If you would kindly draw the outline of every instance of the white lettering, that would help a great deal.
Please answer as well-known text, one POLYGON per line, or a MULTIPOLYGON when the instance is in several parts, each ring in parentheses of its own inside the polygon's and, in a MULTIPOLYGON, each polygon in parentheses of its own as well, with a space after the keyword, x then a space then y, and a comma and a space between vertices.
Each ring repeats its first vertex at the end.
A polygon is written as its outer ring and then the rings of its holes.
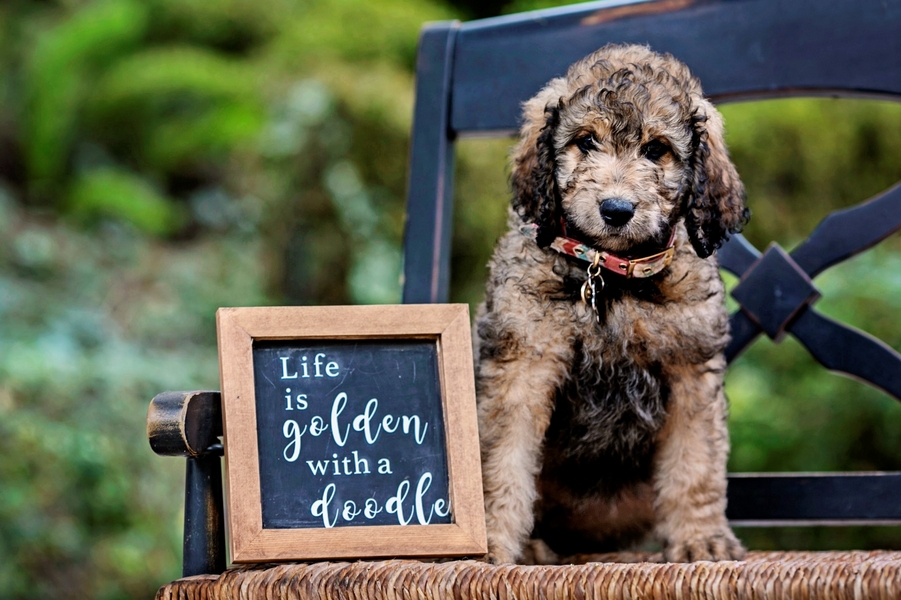
POLYGON ((325 475, 329 461, 316 461, 308 460, 307 459, 306 463, 310 469, 313 475, 325 475))
POLYGON ((287 462, 295 462, 299 456, 301 449, 301 439, 308 429, 304 426, 302 431, 296 421, 292 420, 286 420, 283 426, 283 436, 291 440, 283 451, 283 456, 287 462))
POLYGON ((400 525, 407 525, 413 519, 413 514, 412 510, 409 518, 405 518, 403 511, 403 503, 409 493, 410 484, 408 480, 404 480, 399 485, 395 496, 391 497, 387 502, 385 508, 389 514, 395 514, 400 525))
POLYGON ((323 418, 319 416, 315 416, 311 419, 310 428, 310 434, 317 438, 320 435, 330 427, 325 423, 323 418))
POLYGON ((296 379, 298 376, 297 372, 295 372, 291 375, 288 374, 287 363, 290 357, 279 357, 281 361, 282 365, 282 369, 283 373, 281 379, 296 379))
MULTIPOLYGON (((395 433, 399 431, 405 435, 412 435, 417 445, 423 445, 427 434, 429 423, 424 421, 417 415, 408 415, 398 416, 387 414, 381 418, 377 417, 379 402, 377 398, 371 398, 366 404, 362 412, 357 414, 350 420, 350 424, 342 428, 340 418, 349 403, 348 396, 345 392, 341 392, 334 399, 331 411, 331 419, 332 435, 336 444, 342 448, 346 443, 351 430, 362 433, 367 443, 373 445, 378 439, 382 431, 389 433, 395 433)), ((311 429, 313 436, 318 434, 311 429)))
POLYGON ((336 509, 334 519, 329 519, 329 507, 334 497, 336 488, 335 484, 329 484, 323 491, 322 498, 313 503, 311 507, 312 516, 321 517, 325 528, 332 528, 337 520, 338 516, 338 512, 336 509))
POLYGON ((354 458, 354 474, 368 474, 370 473, 368 460, 365 458, 360 458, 358 451, 354 450, 352 453, 354 458))
POLYGON ((382 428, 388 433, 394 433, 400 425, 400 421, 398 419, 396 422, 394 416, 389 414, 382 418, 382 428))
POLYGON ((322 377, 320 370, 321 365, 322 367, 322 362, 320 361, 320 357, 325 357, 325 354, 321 353, 317 353, 314 358, 315 377, 322 377))
POLYGON ((371 445, 375 443, 381 430, 381 425, 377 427, 375 433, 372 433, 370 425, 378 407, 378 400, 372 397, 367 403, 363 413, 357 416, 353 421, 353 427, 355 431, 363 432, 367 443, 371 445))
POLYGON ((363 511, 357 509, 356 504, 352 501, 346 501, 344 505, 344 509, 342 515, 345 521, 351 522, 356 516, 360 515, 363 511))
POLYGON ((420 433, 420 418, 415 415, 411 416, 402 416, 402 428, 404 434, 409 434, 411 425, 412 423, 414 430, 414 438, 417 444, 421 445, 423 443, 428 426, 427 422, 420 433))
POLYGON ((379 505, 377 501, 373 497, 366 500, 364 507, 364 515, 367 519, 371 519, 375 518, 378 514, 382 512, 383 510, 379 505))
POLYGON ((339 426, 338 418, 343 411, 347 403, 347 394, 341 391, 335 398, 332 405, 331 418, 332 433, 333 439, 338 446, 342 447, 345 445, 350 428, 349 424, 346 428, 342 437, 339 426))
POLYGON ((425 516, 423 506, 423 497, 430 487, 432 479, 432 476, 430 472, 425 472, 420 478, 417 484, 415 500, 415 508, 417 520, 421 525, 428 525, 431 520, 434 510, 430 511, 428 517, 425 516))

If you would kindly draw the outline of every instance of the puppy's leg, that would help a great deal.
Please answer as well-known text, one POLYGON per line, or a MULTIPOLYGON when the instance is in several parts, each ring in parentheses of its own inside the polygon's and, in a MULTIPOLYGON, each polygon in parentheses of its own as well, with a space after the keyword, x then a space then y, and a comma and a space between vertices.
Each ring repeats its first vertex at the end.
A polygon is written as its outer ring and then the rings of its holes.
POLYGON ((725 515, 726 501, 726 463, 729 445, 726 424, 726 404, 722 383, 725 360, 718 356, 705 365, 681 367, 671 377, 672 384, 668 419, 661 436, 655 468, 654 482, 656 497, 657 532, 664 544, 664 556, 668 561, 723 560, 743 558, 745 551, 728 526, 725 515))
POLYGON ((550 334, 550 328, 532 324, 515 332, 517 340, 509 330, 504 336, 481 338, 481 357, 477 374, 477 388, 487 529, 490 561, 497 563, 511 563, 519 558, 534 523, 534 505, 536 498, 536 479, 540 469, 542 443, 550 420, 555 392, 566 371, 572 350, 559 336, 560 328, 550 334), (548 329, 542 333, 534 329, 548 329))

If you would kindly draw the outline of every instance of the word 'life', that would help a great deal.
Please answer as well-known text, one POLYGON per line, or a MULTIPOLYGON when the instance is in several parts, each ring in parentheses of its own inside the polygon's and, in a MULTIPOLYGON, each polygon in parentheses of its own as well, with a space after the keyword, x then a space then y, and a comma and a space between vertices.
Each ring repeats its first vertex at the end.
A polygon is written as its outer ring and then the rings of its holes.
POLYGON ((338 363, 334 361, 322 362, 327 356, 323 353, 316 353, 312 363, 312 367, 313 375, 310 374, 310 365, 306 356, 302 356, 299 365, 289 366, 290 357, 280 357, 282 369, 281 380, 289 380, 314 377, 319 378, 325 376, 334 378, 339 375, 340 368, 338 363), (299 374, 297 367, 301 370, 299 374))

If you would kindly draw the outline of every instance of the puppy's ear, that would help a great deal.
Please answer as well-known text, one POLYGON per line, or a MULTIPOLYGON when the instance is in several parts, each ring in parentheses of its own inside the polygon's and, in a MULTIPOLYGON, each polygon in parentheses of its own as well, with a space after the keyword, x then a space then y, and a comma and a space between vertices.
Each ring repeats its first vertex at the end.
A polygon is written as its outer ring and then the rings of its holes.
POLYGON ((688 193, 685 220, 690 240, 697 254, 702 258, 709 256, 725 242, 730 233, 739 233, 751 214, 745 205, 745 192, 737 172, 729 157, 724 138, 723 118, 708 100, 702 100, 693 117, 693 136, 692 179, 688 193))
POLYGON ((513 192, 512 205, 524 222, 538 224, 537 242, 540 247, 547 247, 558 234, 560 217, 559 193, 556 180, 556 164, 554 142, 554 137, 559 121, 560 109, 558 105, 546 105, 542 120, 529 117, 527 105, 527 115, 520 142, 515 152, 511 181, 513 192))

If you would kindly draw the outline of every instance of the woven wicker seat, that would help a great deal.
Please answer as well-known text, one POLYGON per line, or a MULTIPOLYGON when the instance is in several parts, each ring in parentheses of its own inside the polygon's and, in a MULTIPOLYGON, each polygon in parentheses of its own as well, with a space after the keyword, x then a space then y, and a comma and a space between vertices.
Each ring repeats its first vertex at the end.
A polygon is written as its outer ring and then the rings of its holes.
POLYGON ((645 599, 727 598, 732 599, 834 598, 894 600, 901 597, 901 552, 752 552, 745 561, 712 563, 664 564, 651 562, 627 563, 594 563, 566 566, 495 566, 473 561, 435 563, 395 560, 376 562, 291 564, 236 567, 218 576, 206 575, 185 578, 162 587, 156 600, 187 600, 265 598, 335 600, 339 599, 398 600, 451 598, 458 599, 580 599, 584 598, 645 599))

